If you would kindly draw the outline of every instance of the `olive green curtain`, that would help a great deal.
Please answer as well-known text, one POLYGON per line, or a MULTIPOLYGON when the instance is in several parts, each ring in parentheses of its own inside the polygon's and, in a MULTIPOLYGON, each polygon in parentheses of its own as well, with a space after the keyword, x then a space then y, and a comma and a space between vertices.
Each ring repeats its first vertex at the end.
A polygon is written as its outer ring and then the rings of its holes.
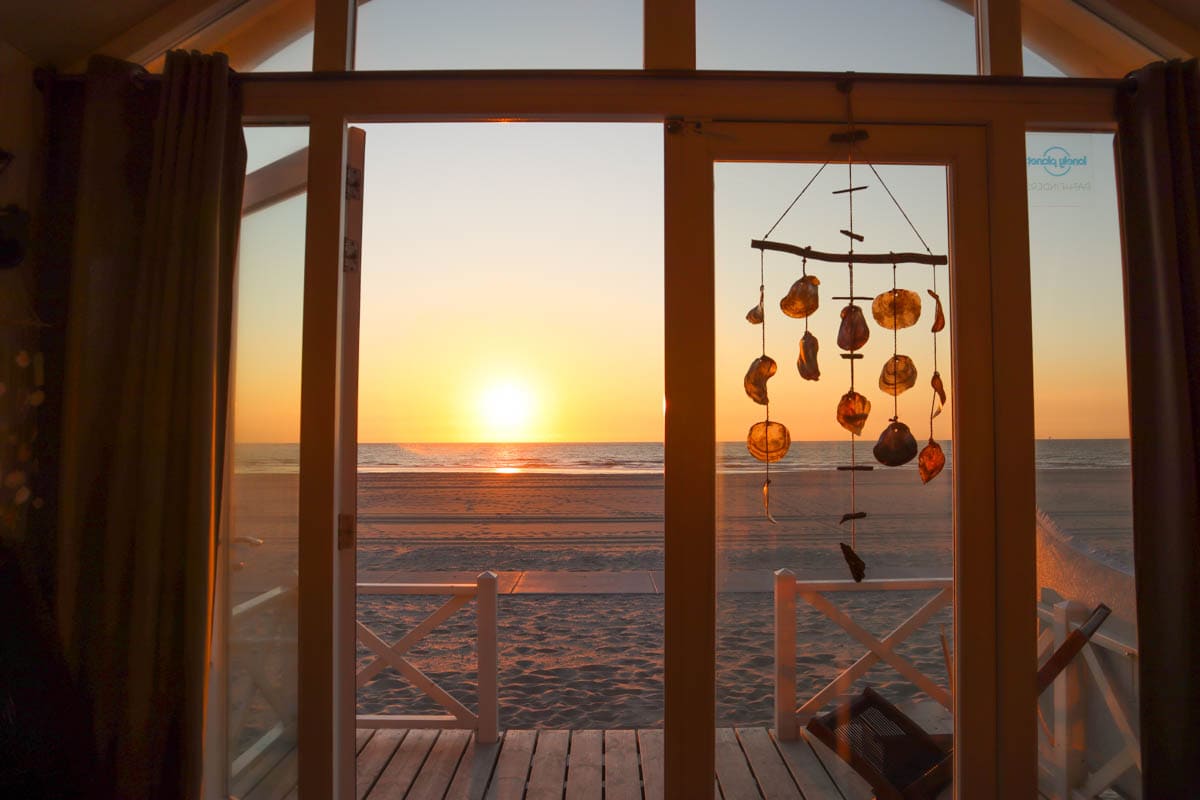
POLYGON ((215 552, 227 446, 234 270, 245 159, 238 88, 224 56, 169 53, 161 81, 144 74, 140 68, 108 59, 93 59, 84 89, 73 228, 58 234, 72 236, 62 416, 56 606, 68 664, 88 704, 94 726, 98 793, 119 798, 200 797, 213 604, 215 552))
POLYGON ((1200 797, 1200 587, 1200 67, 1194 61, 1151 64, 1133 75, 1137 87, 1120 98, 1118 138, 1125 246, 1135 564, 1139 653, 1140 719, 1144 798, 1200 797))

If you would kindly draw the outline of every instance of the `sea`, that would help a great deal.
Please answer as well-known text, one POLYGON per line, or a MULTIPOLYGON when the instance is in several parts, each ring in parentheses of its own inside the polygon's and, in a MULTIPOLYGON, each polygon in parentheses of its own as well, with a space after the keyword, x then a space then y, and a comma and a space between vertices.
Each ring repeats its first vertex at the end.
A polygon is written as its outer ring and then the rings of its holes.
MULTIPOLYGON (((446 472, 519 473, 661 473, 663 469, 663 444, 658 442, 604 442, 594 443, 360 443, 358 447, 359 472, 390 473, 442 473, 446 472)), ((1090 469, 1129 469, 1129 439, 1040 439, 1035 442, 1036 470, 1090 469)), ((826 471, 850 462, 849 441, 794 441, 784 459, 770 465, 773 472, 826 471)), ((293 473, 299 470, 299 445, 294 443, 238 443, 235 448, 235 471, 242 473, 293 473)), ((743 442, 719 442, 717 452, 719 473, 757 472, 764 466, 749 455, 743 442)), ((859 463, 872 463, 871 442, 860 439, 855 449, 859 463)), ((947 456, 947 468, 952 468, 953 447, 951 442, 940 442, 947 456)), ((901 469, 915 469, 915 460, 901 469)))

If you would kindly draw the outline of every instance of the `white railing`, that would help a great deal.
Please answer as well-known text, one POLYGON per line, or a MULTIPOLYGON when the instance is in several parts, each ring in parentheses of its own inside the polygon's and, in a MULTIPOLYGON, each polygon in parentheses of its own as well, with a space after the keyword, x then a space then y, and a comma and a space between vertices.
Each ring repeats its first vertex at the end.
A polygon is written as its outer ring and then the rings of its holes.
MULTIPOLYGON (((1039 708, 1039 784, 1042 794, 1054 800, 1081 800, 1095 797, 1114 785, 1131 769, 1141 770, 1141 755, 1136 720, 1130 710, 1136 708, 1137 649, 1097 631, 1084 647, 1079 658, 1073 661, 1054 682, 1048 706, 1052 718, 1047 721, 1039 708), (1104 663, 1114 659, 1128 681, 1128 691, 1104 663), (1097 701, 1103 704, 1103 716, 1097 721, 1097 701)), ((1070 632, 1081 625, 1091 610, 1081 603, 1066 601, 1050 606, 1038 604, 1039 622, 1045 624, 1038 639, 1038 657, 1059 646, 1070 632)), ((1140 781, 1124 782, 1121 789, 1139 796, 1140 781)))
POLYGON ((358 728, 462 728, 475 730, 479 743, 495 743, 498 739, 498 714, 497 575, 491 571, 479 574, 476 583, 358 583, 358 595, 443 595, 451 598, 393 644, 389 645, 361 621, 356 621, 358 640, 375 654, 375 658, 358 671, 355 684, 360 688, 389 667, 398 671, 415 687, 449 713, 440 715, 416 715, 374 714, 357 716, 358 728), (474 598, 477 604, 478 715, 474 713, 405 658, 405 653, 474 598))
POLYGON ((952 601, 952 578, 846 580, 798 581, 791 569, 776 570, 774 585, 775 623, 775 725, 778 737, 785 740, 798 738, 801 725, 827 704, 845 695, 852 685, 879 661, 885 662, 948 710, 951 706, 951 693, 896 652, 896 647, 952 601), (865 653, 817 693, 798 707, 796 693, 796 600, 797 596, 821 612, 867 649, 865 653), (849 614, 825 597, 823 593, 875 591, 916 591, 931 590, 936 592, 907 619, 880 640, 856 623, 849 614))
POLYGON ((261 695, 275 716, 275 723, 235 756, 230 767, 230 777, 235 780, 252 767, 273 748, 290 747, 296 740, 296 707, 293 692, 287 691, 281 684, 282 673, 273 679, 269 673, 271 659, 266 651, 289 642, 294 649, 297 594, 294 587, 278 586, 234 606, 231 613, 230 661, 239 668, 229 687, 230 731, 241 731, 256 694, 261 695))

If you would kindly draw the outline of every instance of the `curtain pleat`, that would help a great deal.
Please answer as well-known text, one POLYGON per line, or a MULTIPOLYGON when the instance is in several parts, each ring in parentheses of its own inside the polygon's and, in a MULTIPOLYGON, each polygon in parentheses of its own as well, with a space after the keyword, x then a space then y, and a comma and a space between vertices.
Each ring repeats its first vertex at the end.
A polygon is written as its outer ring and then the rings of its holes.
MULTIPOLYGON (((129 233, 108 257, 109 269, 99 276, 91 238, 76 236, 66 391, 79 393, 64 414, 63 500, 58 598, 69 656, 92 702, 99 755, 117 798, 198 797, 200 792, 216 546, 225 457, 235 253, 245 161, 239 100, 224 56, 169 53, 160 86, 153 93, 154 114, 137 119, 138 143, 120 155, 142 181, 133 181, 126 198, 103 197, 104 181, 79 197, 79 218, 95 214, 90 203, 123 204, 145 211, 125 217, 129 233), (66 504, 73 491, 87 502, 66 504)), ((81 171, 81 187, 94 164, 85 158, 81 171)), ((133 74, 126 83, 150 84, 133 74)))
POLYGON ((1194 61, 1152 64, 1135 73, 1136 89, 1122 97, 1119 106, 1119 152, 1125 246, 1134 534, 1139 654, 1140 724, 1144 797, 1200 797, 1200 602, 1200 209, 1200 69, 1194 61))

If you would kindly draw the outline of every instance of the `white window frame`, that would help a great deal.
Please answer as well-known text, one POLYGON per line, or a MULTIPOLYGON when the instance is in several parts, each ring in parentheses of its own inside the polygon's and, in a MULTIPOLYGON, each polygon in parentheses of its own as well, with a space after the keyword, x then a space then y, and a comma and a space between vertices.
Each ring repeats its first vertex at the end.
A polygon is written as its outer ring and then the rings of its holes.
MULTIPOLYGON (((337 517, 348 509, 341 478, 343 349, 347 339, 342 256, 347 123, 484 120, 634 122, 683 120, 817 123, 844 118, 844 97, 829 74, 696 72, 693 0, 645 0, 645 72, 533 71, 518 73, 347 73, 353 64, 353 0, 316 0, 314 57, 314 74, 244 75, 244 118, 247 123, 307 124, 310 131, 303 336, 300 503, 299 782, 304 796, 354 796, 353 714, 353 647, 343 647, 352 613, 353 553, 337 550, 337 517)), ((995 400, 992 462, 983 472, 992 482, 995 573, 962 591, 991 592, 995 623, 988 641, 977 648, 987 663, 958 666, 993 677, 994 711, 982 723, 958 720, 966 737, 956 756, 971 776, 972 798, 1032 796, 1036 793, 1036 729, 1033 692, 1035 591, 1032 358, 1026 189, 1023 165, 1026 130, 1114 131, 1115 80, 1021 80, 1020 8, 1015 0, 979 0, 976 13, 981 73, 996 77, 855 76, 855 110, 861 123, 969 126, 981 132, 987 159, 984 182, 990 222, 989 263, 1004 265, 1003 279, 993 282, 990 311, 1005 313, 1004 342, 992 340, 995 400)), ((681 796, 691 774, 712 775, 715 678, 712 611, 696 619, 694 589, 716 595, 706 567, 686 553, 708 534, 715 537, 712 508, 705 508, 707 477, 675 466, 691 455, 709 470, 712 448, 712 370, 696 370, 680 384, 669 367, 689 339, 711 337, 711 319, 696 329, 671 309, 681 300, 670 289, 711 255, 711 245, 672 215, 702 213, 695 203, 697 152, 665 135, 667 391, 711 398, 702 403, 667 403, 666 776, 668 796, 681 796)))

